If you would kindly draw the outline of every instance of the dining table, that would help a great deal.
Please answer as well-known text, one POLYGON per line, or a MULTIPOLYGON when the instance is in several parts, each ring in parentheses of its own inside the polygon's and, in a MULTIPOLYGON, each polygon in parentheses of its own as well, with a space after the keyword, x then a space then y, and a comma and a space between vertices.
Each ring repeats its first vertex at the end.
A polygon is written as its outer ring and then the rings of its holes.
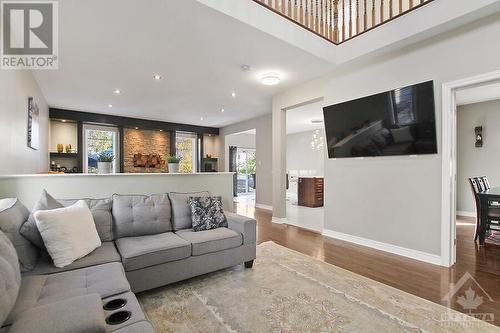
POLYGON ((485 245, 486 234, 488 227, 488 212, 491 202, 500 202, 500 187, 493 187, 489 189, 484 191, 482 191, 477 193, 479 200, 480 211, 479 228, 478 236, 480 245, 485 245))

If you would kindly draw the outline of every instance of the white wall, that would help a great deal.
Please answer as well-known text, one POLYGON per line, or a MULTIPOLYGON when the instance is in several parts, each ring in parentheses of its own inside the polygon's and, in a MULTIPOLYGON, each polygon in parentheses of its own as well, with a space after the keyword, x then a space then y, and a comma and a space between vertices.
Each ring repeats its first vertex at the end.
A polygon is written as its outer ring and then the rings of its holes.
POLYGON ((293 176, 318 176, 322 177, 324 174, 324 163, 326 156, 326 148, 318 150, 312 149, 311 142, 314 131, 296 133, 287 135, 287 143, 286 141, 287 149, 286 155, 287 161, 287 172, 293 176))
POLYGON ((229 173, 198 173, 194 174, 121 174, 103 175, 81 174, 41 175, 0 176, 0 199, 16 197, 30 210, 39 198, 44 188, 56 198, 65 199, 92 198, 110 198, 114 193, 125 194, 139 194, 148 195, 154 193, 181 192, 209 191, 214 195, 221 196, 225 210, 233 211, 233 190, 232 186, 233 176, 229 173))
POLYGON ((479 176, 487 176, 492 186, 500 186, 500 100, 492 101, 467 105, 458 107, 457 120, 457 125, 458 129, 457 136, 457 211, 462 212, 475 213, 475 209, 474 200, 472 196, 468 178, 479 176), (479 148, 475 148, 475 135, 474 128, 477 126, 483 126, 483 147, 479 148))
POLYGON ((45 172, 49 169, 48 154, 48 134, 49 130, 48 115, 48 107, 44 98, 31 72, 23 70, 1 70, 0 77, 0 154, 1 158, 0 167, 0 174, 30 174, 34 173, 45 172), (39 120, 40 129, 39 146, 39 150, 33 150, 27 146, 27 127, 28 97, 33 97, 39 108, 40 113, 39 120))
MULTIPOLYGON (((410 84, 432 79, 435 83, 437 129, 439 154, 414 157, 389 157, 357 159, 325 160, 325 233, 350 236, 353 241, 364 239, 377 243, 389 244, 391 249, 402 248, 434 258, 440 255, 441 246, 441 87, 443 83, 499 69, 498 55, 500 51, 500 43, 494 43, 500 33, 500 17, 498 14, 453 31, 414 45, 393 54, 344 66, 328 76, 297 87, 273 98, 273 164, 275 173, 284 168, 286 160, 281 151, 282 140, 283 108, 324 95, 326 106, 410 84)), ((278 175, 273 181, 273 206, 279 213, 283 210, 283 185, 278 175)))
MULTIPOLYGON (((221 142, 220 147, 225 149, 226 145, 225 140, 228 135, 247 131, 252 129, 256 129, 255 142, 257 165, 256 180, 257 178, 256 199, 257 204, 272 206, 272 122, 271 114, 221 128, 219 135, 221 142)), ((222 150, 220 154, 219 166, 220 170, 227 171, 226 166, 226 159, 228 158, 222 150)))

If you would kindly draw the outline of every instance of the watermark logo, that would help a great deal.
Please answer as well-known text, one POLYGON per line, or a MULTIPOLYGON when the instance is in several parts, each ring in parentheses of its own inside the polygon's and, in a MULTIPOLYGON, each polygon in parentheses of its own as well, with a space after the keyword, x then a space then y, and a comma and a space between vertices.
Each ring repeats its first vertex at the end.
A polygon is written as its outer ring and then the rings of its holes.
POLYGON ((450 290, 443 299, 446 303, 448 310, 447 312, 443 314, 441 319, 443 324, 447 325, 471 327, 494 322, 494 314, 481 310, 481 306, 494 302, 490 295, 486 292, 470 273, 466 272, 456 284, 452 285, 450 290), (455 305, 458 306, 463 312, 457 312, 450 309, 455 305))
POLYGON ((0 65, 2 69, 58 69, 58 1, 7 1, 5 0, 0 2, 1 6, 1 42, 0 65))

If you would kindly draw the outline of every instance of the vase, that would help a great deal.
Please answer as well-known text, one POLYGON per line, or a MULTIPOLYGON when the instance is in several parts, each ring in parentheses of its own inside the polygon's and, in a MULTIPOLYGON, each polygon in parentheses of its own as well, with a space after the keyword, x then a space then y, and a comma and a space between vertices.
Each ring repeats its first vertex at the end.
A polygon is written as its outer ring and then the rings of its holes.
POLYGON ((64 149, 64 145, 62 144, 57 144, 57 151, 58 153, 62 153, 64 149))
POLYGON ((98 162, 98 174, 108 174, 112 173, 113 167, 113 163, 111 162, 98 162))
POLYGON ((168 163, 168 173, 178 173, 179 171, 179 163, 168 163))

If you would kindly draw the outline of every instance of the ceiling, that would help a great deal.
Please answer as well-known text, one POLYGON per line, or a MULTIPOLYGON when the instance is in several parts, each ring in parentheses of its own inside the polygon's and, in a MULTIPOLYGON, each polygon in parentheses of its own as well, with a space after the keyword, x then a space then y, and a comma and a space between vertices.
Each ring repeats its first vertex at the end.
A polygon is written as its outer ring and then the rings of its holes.
POLYGON ((290 134, 315 130, 324 128, 324 123, 312 123, 311 120, 323 120, 323 101, 319 102, 313 103, 287 110, 286 112, 287 120, 287 134, 290 134))
POLYGON ((59 2, 59 70, 35 71, 35 76, 48 103, 51 107, 197 125, 220 127, 271 112, 271 98, 275 94, 328 72, 332 65, 301 50, 193 0, 172 1, 158 0, 84 0, 65 0, 59 2), (283 83, 272 87, 260 84, 260 76, 271 71, 279 73, 283 83), (243 64, 251 66, 251 70, 246 72, 240 70, 243 64), (157 81, 152 78, 156 72, 163 78, 157 81), (120 96, 113 93, 116 88, 121 90, 120 96))
POLYGON ((495 100, 500 99, 500 82, 496 82, 494 83, 488 84, 457 91, 456 95, 456 99, 457 105, 464 105, 495 100))

